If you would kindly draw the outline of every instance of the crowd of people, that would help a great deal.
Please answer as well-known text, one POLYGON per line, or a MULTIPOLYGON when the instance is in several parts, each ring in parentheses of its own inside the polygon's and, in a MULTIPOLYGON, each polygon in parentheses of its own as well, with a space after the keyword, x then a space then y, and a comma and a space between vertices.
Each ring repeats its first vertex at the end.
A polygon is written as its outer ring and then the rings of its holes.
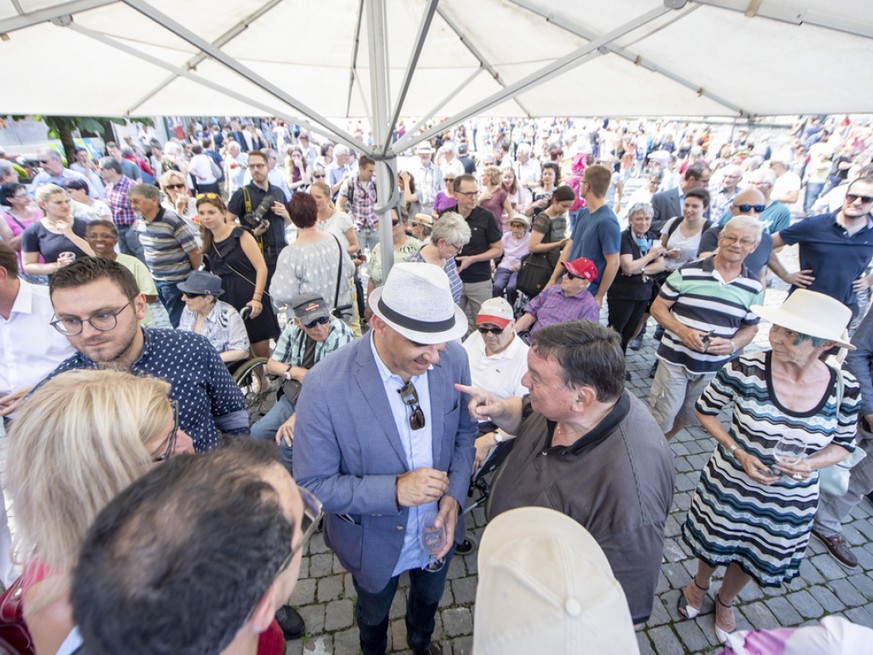
MULTIPOLYGON (((599 549, 589 562, 622 602, 616 620, 627 644, 651 616, 676 481, 670 439, 698 422, 715 440, 681 531, 698 569, 679 596, 678 613, 687 620, 699 617, 716 569, 726 567, 714 601, 714 633, 726 644, 737 629, 733 605, 745 585, 780 586, 796 577, 812 534, 848 569, 859 563, 841 534, 841 522, 873 487, 873 459, 858 455, 873 436, 873 319, 867 311, 873 252, 873 130, 847 120, 799 120, 778 144, 737 129, 722 144, 709 127, 672 123, 471 121, 416 147, 397 173, 398 205, 377 214, 376 161, 343 145, 313 143, 309 134, 279 120, 232 121, 196 126, 187 139, 112 142, 96 161, 83 149, 69 169, 56 149, 39 151, 40 173, 23 185, 10 161, 0 158, 0 411, 9 434, 8 491, 16 506, 17 570, 11 557, 9 527, 0 534, 0 578, 19 591, 35 653, 115 653, 135 643, 137 652, 279 652, 306 627, 289 601, 307 538, 323 523, 325 541, 353 577, 361 652, 385 653, 390 611, 401 574, 409 574, 405 637, 413 653, 442 653, 433 628, 456 544, 465 542, 464 512, 472 477, 495 468, 487 505, 489 522, 537 506, 569 518, 582 530, 569 537, 599 549), (647 401, 628 390, 627 353, 651 337, 656 346, 647 401), (265 415, 251 415, 232 373, 257 358, 257 392, 273 403, 265 415), (773 275, 791 285, 790 295, 778 308, 762 302, 773 275), (750 348, 762 318, 771 324, 767 351, 750 348), (800 269, 787 271, 778 253, 797 243, 800 269), (842 462, 842 489, 821 482, 842 462), (185 618, 161 615, 168 603, 184 605, 185 618), (380 244, 381 220, 391 220, 391 244, 380 244), (394 253, 388 273, 383 245, 394 253)), ((485 633, 495 600, 483 583, 477 603, 476 643, 513 645, 485 633)))

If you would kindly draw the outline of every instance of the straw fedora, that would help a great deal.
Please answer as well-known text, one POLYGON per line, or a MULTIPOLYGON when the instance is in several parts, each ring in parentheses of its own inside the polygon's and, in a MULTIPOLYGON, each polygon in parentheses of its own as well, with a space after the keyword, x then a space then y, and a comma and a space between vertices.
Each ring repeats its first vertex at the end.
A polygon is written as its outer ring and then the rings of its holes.
POLYGON ((754 313, 778 326, 803 334, 835 342, 839 346, 853 350, 856 348, 850 344, 847 328, 852 318, 852 311, 840 302, 828 295, 805 289, 797 289, 778 307, 758 305, 751 305, 751 309, 754 313))
POLYGON ((443 343, 463 337, 467 333, 468 322, 464 312, 454 303, 448 278, 443 269, 433 264, 404 262, 393 266, 384 285, 373 290, 368 298, 372 312, 401 335, 414 342, 431 345, 443 343))

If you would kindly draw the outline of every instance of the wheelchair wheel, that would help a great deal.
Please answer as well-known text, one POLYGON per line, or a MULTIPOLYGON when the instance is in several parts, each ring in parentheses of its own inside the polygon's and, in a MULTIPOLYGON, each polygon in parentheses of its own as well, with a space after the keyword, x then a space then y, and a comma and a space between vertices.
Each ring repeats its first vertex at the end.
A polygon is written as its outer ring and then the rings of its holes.
POLYGON ((266 389, 261 389, 261 381, 256 373, 257 368, 269 361, 265 358, 253 358, 242 363, 234 372, 232 377, 243 393, 244 399, 244 406, 249 416, 250 423, 254 423, 263 414, 262 407, 269 393, 266 389))
POLYGON ((455 554, 464 556, 474 554, 478 548, 478 541, 471 531, 466 531, 463 542, 460 543, 455 546, 455 554))

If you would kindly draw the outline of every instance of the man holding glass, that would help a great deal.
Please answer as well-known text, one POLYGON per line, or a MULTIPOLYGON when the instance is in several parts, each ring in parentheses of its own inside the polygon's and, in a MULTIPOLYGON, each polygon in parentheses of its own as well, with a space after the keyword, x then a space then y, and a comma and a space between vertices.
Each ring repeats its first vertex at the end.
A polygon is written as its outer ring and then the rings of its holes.
POLYGON ((455 341, 467 332, 467 320, 452 299, 448 278, 438 266, 422 263, 399 263, 392 269, 384 287, 376 288, 368 298, 373 312, 370 335, 332 354, 309 372, 298 402, 293 467, 295 479, 325 503, 325 540, 351 575, 357 592, 356 615, 364 655, 386 653, 388 617, 400 574, 409 571, 410 587, 406 616, 407 642, 415 654, 440 654, 440 645, 431 641, 435 614, 443 591, 454 542, 460 542, 465 534, 461 512, 473 465, 476 425, 468 413, 466 400, 453 383, 469 385, 470 373, 466 353, 455 341))

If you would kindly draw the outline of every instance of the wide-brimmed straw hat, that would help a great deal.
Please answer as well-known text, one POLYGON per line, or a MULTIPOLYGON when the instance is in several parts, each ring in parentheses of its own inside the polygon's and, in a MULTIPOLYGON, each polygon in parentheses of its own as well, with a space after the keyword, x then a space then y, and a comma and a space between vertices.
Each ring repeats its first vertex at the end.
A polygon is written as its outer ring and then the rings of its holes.
POLYGON ((368 298, 372 312, 405 338, 421 344, 440 344, 463 337, 467 333, 468 322, 464 312, 454 303, 448 278, 443 269, 433 264, 404 262, 393 266, 384 285, 373 290, 368 298))
POLYGON ((852 318, 852 311, 845 305, 828 295, 805 289, 796 289, 779 307, 752 305, 751 309, 754 313, 778 326, 803 334, 836 342, 838 346, 855 350, 849 341, 847 328, 852 318))
POLYGON ((551 509, 536 507, 522 507, 502 513, 489 522, 482 537, 478 557, 479 579, 475 607, 473 652, 479 655, 528 655, 533 652, 554 655, 575 655, 588 652, 603 655, 625 655, 639 652, 626 597, 598 543, 584 527, 570 517, 551 509))

